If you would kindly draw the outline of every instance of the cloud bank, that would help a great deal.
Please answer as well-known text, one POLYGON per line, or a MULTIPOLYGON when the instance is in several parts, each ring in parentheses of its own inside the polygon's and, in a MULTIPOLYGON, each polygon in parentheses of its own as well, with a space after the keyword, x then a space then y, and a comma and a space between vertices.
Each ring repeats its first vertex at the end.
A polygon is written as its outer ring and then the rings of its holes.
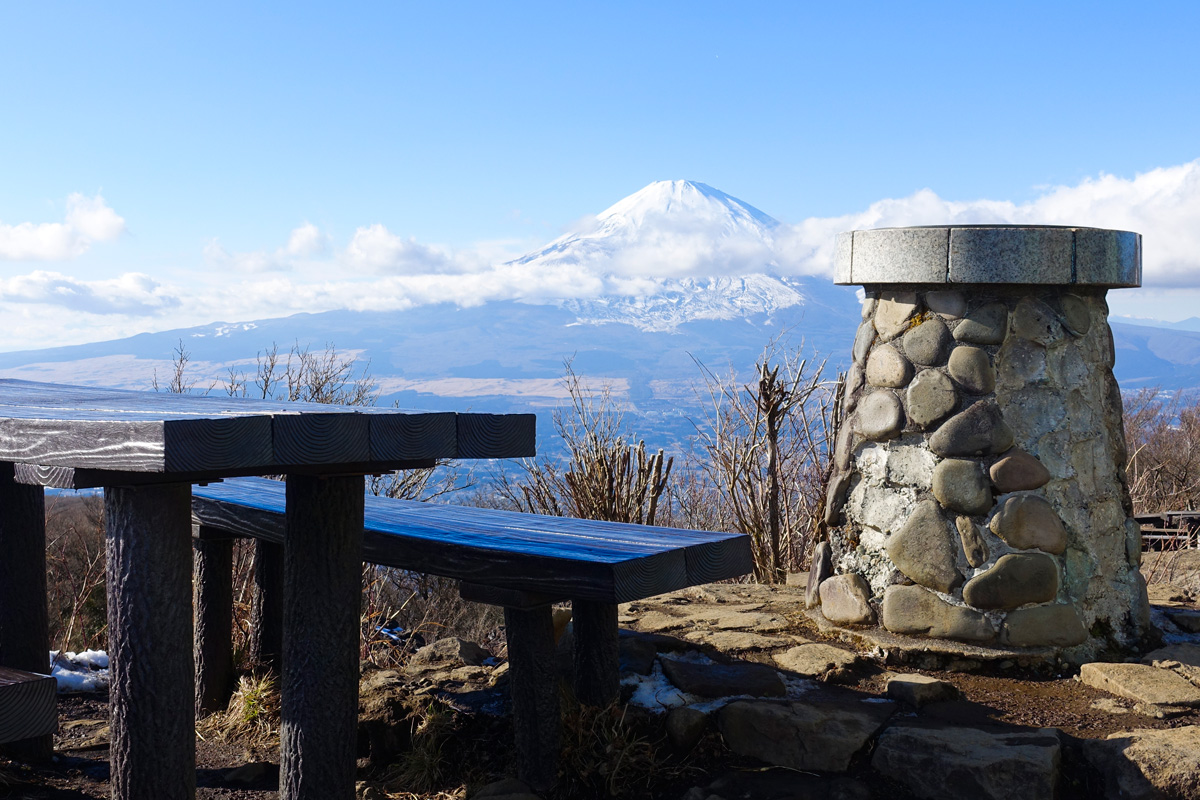
MULTIPOLYGON (((58 271, 41 271, 0 279, 0 310, 28 323, 29 331, 9 340, 10 349, 124 336, 141 331, 341 309, 388 312, 436 302, 472 306, 499 299, 538 303, 609 295, 644 296, 658 291, 663 279, 766 272, 784 276, 830 276, 835 233, 872 227, 958 223, 1005 223, 1081 225, 1132 230, 1144 233, 1144 291, 1113 293, 1120 304, 1141 297, 1148 309, 1168 298, 1182 309, 1193 309, 1200 296, 1200 166, 1200 160, 1124 178, 1103 174, 1071 186, 1046 187, 1033 201, 1021 204, 1000 200, 951 201, 926 188, 906 197, 879 200, 860 212, 834 217, 816 217, 771 228, 766 239, 754 225, 735 224, 697 229, 690 222, 654 227, 651 233, 616 250, 575 250, 567 257, 518 257, 538 243, 514 241, 484 242, 470 248, 452 248, 400 235, 379 224, 359 226, 339 248, 329 233, 308 222, 297 227, 277 246, 251 252, 228 252, 215 240, 204 249, 205 269, 173 281, 134 272, 100 280, 83 280, 58 271)), ((125 222, 97 195, 91 198, 72 194, 62 223, 0 225, 0 259, 66 260, 82 254, 94 243, 115 240, 125 229, 125 222)), ((573 235, 593 235, 595 225, 574 226, 573 235)))
POLYGON ((90 197, 75 192, 67 198, 64 222, 38 223, 26 222, 15 224, 0 223, 0 260, 47 261, 62 261, 78 257, 89 250, 94 243, 116 240, 125 230, 125 220, 108 206, 100 194, 90 197))

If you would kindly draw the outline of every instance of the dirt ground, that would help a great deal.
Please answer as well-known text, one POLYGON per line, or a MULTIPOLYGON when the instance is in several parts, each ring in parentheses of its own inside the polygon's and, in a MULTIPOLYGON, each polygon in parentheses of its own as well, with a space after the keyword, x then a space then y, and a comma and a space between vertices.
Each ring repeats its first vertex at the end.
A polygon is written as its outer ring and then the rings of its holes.
MULTIPOLYGON (((1098 738, 1134 728, 1161 728, 1200 724, 1200 709, 1162 720, 1133 712, 1131 703, 1083 685, 1070 674, 1045 676, 1009 672, 975 673, 923 672, 951 682, 962 692, 965 700, 925 706, 921 716, 967 725, 1002 723, 1040 728, 1052 726, 1077 739, 1098 738)), ((36 768, 0 759, 0 798, 67 800, 108 797, 107 700, 103 695, 61 695, 59 703, 60 725, 54 764, 36 768)), ((278 759, 276 752, 197 736, 197 796, 203 800, 262 800, 277 797, 278 759)), ((464 739, 439 754, 444 761, 469 767, 470 779, 446 774, 441 792, 376 794, 371 797, 418 798, 465 798, 490 777, 496 780, 506 772, 510 737, 505 719, 461 719, 456 722, 464 739)), ((629 796, 679 798, 689 786, 701 785, 727 770, 755 769, 723 750, 715 734, 684 762, 672 762, 655 784, 629 796)), ((1191 608, 1200 594, 1200 550, 1148 555, 1142 571, 1155 581, 1151 588, 1151 601, 1159 606, 1191 608)), ((885 670, 872 667, 858 671, 849 681, 849 688, 876 695, 884 694, 885 670)), ((875 796, 897 800, 907 795, 859 771, 875 796)), ((646 714, 644 741, 653 741, 661 730, 661 718, 646 714)), ((795 633, 815 639, 821 638, 809 621, 799 619, 795 633)), ((375 783, 386 776, 363 767, 359 778, 375 783)), ((847 644, 828 642, 849 649, 847 644)))

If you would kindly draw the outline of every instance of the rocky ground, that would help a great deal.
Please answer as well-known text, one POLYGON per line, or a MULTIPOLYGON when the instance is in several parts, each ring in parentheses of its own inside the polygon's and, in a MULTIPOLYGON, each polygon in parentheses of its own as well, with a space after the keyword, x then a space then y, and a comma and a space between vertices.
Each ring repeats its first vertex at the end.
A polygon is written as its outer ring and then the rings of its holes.
MULTIPOLYGON (((1128 662, 1034 668, 1011 659, 980 663, 964 657, 917 663, 871 643, 842 641, 826 633, 803 606, 803 586, 711 585, 621 607, 624 702, 606 710, 581 709, 566 698, 562 779, 556 797, 625 797, 697 800, 783 800, 787 798, 995 798, 1200 797, 1200 614, 1195 607, 1200 552, 1147 559, 1145 570, 1161 580, 1152 586, 1156 621, 1166 634, 1163 645, 1128 662)), ((360 798, 502 798, 528 800, 533 796, 511 780, 505 662, 471 644, 448 638, 417 653, 403 670, 364 670, 360 718, 360 798)), ((0 796, 31 798, 107 798, 107 713, 102 695, 63 696, 57 763, 38 769, 0 760, 0 796)), ((270 733, 227 736, 214 726, 201 727, 197 743, 199 797, 249 800, 276 796, 277 758, 270 733)), ((561 667, 569 670, 570 629, 562 614, 561 667)))

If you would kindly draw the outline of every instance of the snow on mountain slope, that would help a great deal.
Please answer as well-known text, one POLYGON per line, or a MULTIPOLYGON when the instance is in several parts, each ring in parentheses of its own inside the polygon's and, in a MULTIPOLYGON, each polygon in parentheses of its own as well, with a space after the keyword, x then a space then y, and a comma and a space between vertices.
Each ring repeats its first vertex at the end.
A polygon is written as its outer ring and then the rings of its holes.
MULTIPOLYGON (((774 232, 781 224, 755 207, 704 184, 687 181, 662 181, 653 183, 613 205, 577 230, 509 263, 518 264, 585 266, 590 270, 640 280, 700 275, 748 274, 766 271, 774 265, 774 232)), ((642 288, 650 291, 652 283, 645 283, 642 288)))
POLYGON ((680 324, 696 320, 731 320, 763 314, 770 320, 779 310, 808 304, 809 297, 806 284, 759 273, 737 277, 691 278, 658 281, 654 292, 642 295, 612 296, 589 300, 565 301, 559 304, 576 315, 580 324, 625 323, 645 331, 661 332, 674 331, 680 324))
POLYGON ((775 277, 776 232, 782 224, 753 206, 705 184, 682 180, 655 182, 611 206, 581 228, 509 263, 548 266, 581 266, 603 275, 613 290, 600 297, 556 301, 556 305, 575 313, 580 324, 628 324, 645 331, 668 332, 689 321, 743 319, 763 314, 769 319, 782 309, 808 305, 805 316, 822 325, 830 314, 840 319, 856 315, 849 293, 829 287, 820 279, 775 277))

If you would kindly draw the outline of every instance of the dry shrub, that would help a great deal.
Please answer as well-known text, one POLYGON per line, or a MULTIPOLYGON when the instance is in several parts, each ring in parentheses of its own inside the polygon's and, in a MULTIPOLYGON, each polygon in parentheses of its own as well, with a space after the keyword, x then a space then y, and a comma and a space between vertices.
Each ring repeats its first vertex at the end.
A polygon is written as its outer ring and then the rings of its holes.
MULTIPOLYGON (((1154 387, 1123 395, 1123 419, 1127 452, 1126 475, 1135 514, 1152 514, 1167 511, 1196 511, 1200 506, 1200 400, 1196 395, 1178 391, 1169 394, 1154 387)), ((1148 583, 1171 583, 1175 581, 1178 563, 1191 535, 1185 522, 1179 536, 1162 543, 1153 558, 1147 558, 1143 572, 1148 583)))
POLYGON ((664 786, 676 784, 685 777, 700 771, 690 758, 680 759, 673 756, 663 730, 665 716, 653 716, 642 710, 616 702, 600 709, 579 704, 569 692, 561 694, 562 710, 562 750, 556 798, 640 798, 658 795, 664 786))
POLYGON ((105 544, 105 526, 102 497, 98 495, 75 495, 63 493, 48 495, 46 505, 47 574, 49 624, 52 649, 69 650, 104 649, 107 643, 107 614, 105 580, 106 557, 105 544))
POLYGON ((563 382, 571 401, 569 409, 555 409, 552 426, 566 448, 567 462, 565 466, 549 456, 521 462, 522 475, 514 478, 502 472, 497 477, 497 491, 505 506, 524 512, 596 520, 654 525, 659 514, 660 499, 669 486, 673 457, 666 457, 662 449, 652 453, 626 429, 623 414, 608 385, 594 391, 574 370, 571 361, 566 360, 563 382))
POLYGON ((202 737, 237 742, 251 749, 261 749, 279 747, 280 694, 276 678, 270 674, 242 676, 225 712, 211 714, 198 723, 197 731, 202 737))
POLYGON ((454 713, 437 704, 432 704, 418 713, 419 721, 414 731, 411 749, 402 755, 397 764, 383 776, 382 783, 389 790, 393 787, 409 792, 425 793, 435 791, 451 776, 450 772, 460 765, 447 758, 445 752, 455 731, 454 713))
POLYGON ((751 536, 756 580, 768 583, 783 582, 788 570, 802 567, 810 542, 818 537, 823 525, 825 495, 829 477, 829 457, 835 434, 834 403, 839 382, 822 381, 824 362, 814 364, 801 356, 801 349, 784 353, 771 343, 755 366, 756 380, 742 384, 732 366, 726 375, 718 375, 700 364, 705 378, 705 419, 697 423, 696 446, 693 451, 691 491, 700 496, 683 498, 691 508, 704 504, 705 488, 717 508, 714 521, 751 536))
POLYGON ((365 565, 362 622, 363 659, 383 668, 400 667, 419 646, 450 636, 458 636, 497 653, 503 642, 502 613, 497 607, 465 601, 459 596, 458 581, 394 568, 365 565), (403 630, 402 642, 397 642, 380 629, 403 630))

